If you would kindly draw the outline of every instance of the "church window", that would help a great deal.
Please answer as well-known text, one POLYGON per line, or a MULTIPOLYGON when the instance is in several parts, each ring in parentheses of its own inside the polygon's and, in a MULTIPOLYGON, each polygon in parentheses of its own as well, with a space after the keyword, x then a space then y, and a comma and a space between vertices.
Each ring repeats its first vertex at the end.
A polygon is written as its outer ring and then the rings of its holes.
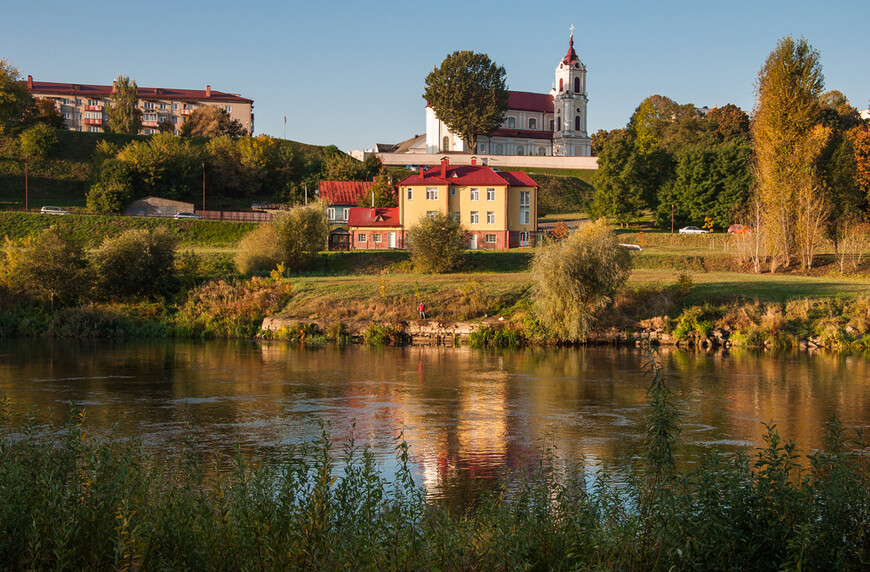
POLYGON ((494 154, 499 155, 505 154, 504 153, 503 144, 496 144, 494 154))
POLYGON ((579 94, 580 90, 580 78, 575 76, 574 81, 574 92, 579 94))
POLYGON ((516 149, 516 154, 519 155, 523 155, 525 154, 525 150, 523 146, 517 146, 516 149))
POLYGON ((559 116, 557 114, 556 118, 555 123, 556 128, 555 131, 561 131, 561 121, 559 116))
POLYGON ((479 143, 478 146, 478 151, 476 151, 480 154, 485 154, 486 152, 486 144, 484 143, 479 143))
POLYGON ((559 92, 562 92, 563 90, 563 78, 560 78, 559 83, 559 92))
POLYGON ((507 117, 507 128, 516 128, 516 118, 514 117, 507 117))
POLYGON ((576 116, 575 118, 574 127, 575 131, 580 131, 580 116, 576 116))
POLYGON ((546 155, 546 153, 545 148, 541 147, 538 148, 538 153, 536 153, 540 156, 542 156, 546 155))
POLYGON ((555 122, 554 120, 550 120, 549 127, 550 131, 554 131, 555 129, 555 122))
POLYGON ((442 151, 449 151, 449 145, 450 141, 449 140, 449 136, 444 136, 442 142, 442 151))
POLYGON ((529 122, 529 129, 532 130, 536 130, 537 128, 536 118, 530 118, 528 124, 529 122))
POLYGON ((429 200, 438 200, 438 188, 436 187, 427 187, 426 190, 426 199, 429 200))

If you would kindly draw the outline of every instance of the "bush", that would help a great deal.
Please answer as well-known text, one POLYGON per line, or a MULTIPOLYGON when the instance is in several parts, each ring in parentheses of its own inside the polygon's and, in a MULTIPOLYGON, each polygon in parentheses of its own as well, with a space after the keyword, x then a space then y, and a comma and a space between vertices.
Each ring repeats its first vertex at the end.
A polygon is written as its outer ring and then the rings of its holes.
POLYGON ((164 295, 170 293, 176 286, 174 259, 176 242, 173 235, 164 228, 157 228, 152 230, 132 229, 115 238, 107 238, 91 257, 96 275, 96 285, 99 293, 106 296, 114 297, 149 296, 164 295))
POLYGON ((236 267, 241 274, 250 274, 268 271, 276 267, 283 260, 282 251, 279 244, 277 230, 274 224, 268 223, 260 225, 251 232, 243 237, 239 243, 235 257, 236 267))
POLYGON ((97 213, 118 213, 129 203, 132 197, 132 189, 127 185, 117 182, 110 182, 108 183, 97 183, 90 188, 86 197, 86 205, 88 210, 97 213))
POLYGON ((306 206, 298 206, 276 217, 272 222, 275 228, 282 259, 289 271, 297 272, 309 266, 319 251, 324 249, 328 235, 328 225, 325 207, 320 201, 306 206))
POLYGON ((573 234, 563 241, 544 248, 535 255, 531 269, 535 284, 533 294, 537 312, 543 322, 561 339, 575 341, 585 338, 594 320, 596 311, 605 306, 627 279, 631 269, 631 259, 628 251, 619 246, 616 236, 602 219, 573 234))
POLYGON ((463 261, 464 255, 464 231, 459 220, 455 219, 444 213, 439 213, 432 216, 426 216, 408 229, 408 239, 411 259, 416 269, 422 272, 441 273, 450 272, 457 269, 463 261))
POLYGON ((65 232, 58 226, 54 225, 41 232, 33 238, 25 239, 21 245, 17 245, 7 239, 5 247, 5 277, 11 290, 25 296, 48 301, 53 305, 57 302, 64 304, 76 302, 84 296, 90 282, 87 262, 82 244, 65 232))

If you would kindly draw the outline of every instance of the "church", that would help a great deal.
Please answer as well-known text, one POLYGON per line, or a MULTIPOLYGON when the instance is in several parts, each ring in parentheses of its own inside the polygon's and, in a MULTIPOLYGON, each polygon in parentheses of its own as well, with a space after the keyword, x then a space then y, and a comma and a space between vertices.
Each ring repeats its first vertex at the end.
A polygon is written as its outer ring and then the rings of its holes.
POLYGON ((577 55, 574 46, 572 25, 568 51, 560 61, 555 71, 555 81, 549 94, 517 91, 509 91, 508 106, 504 124, 490 136, 479 136, 476 150, 467 150, 461 138, 450 131, 444 123, 438 119, 433 109, 426 105, 426 133, 425 137, 426 153, 469 152, 481 155, 521 155, 571 157, 591 157, 591 140, 587 132, 587 113, 586 68, 577 55))

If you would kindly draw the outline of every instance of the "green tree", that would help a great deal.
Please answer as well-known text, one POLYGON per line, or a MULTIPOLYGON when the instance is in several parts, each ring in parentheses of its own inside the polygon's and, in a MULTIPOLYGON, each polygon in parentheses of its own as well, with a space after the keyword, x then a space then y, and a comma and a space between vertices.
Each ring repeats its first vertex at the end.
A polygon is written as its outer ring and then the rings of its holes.
POLYGON ((604 219, 600 219, 563 240, 539 250, 533 259, 531 270, 534 281, 533 297, 536 311, 542 321, 562 340, 579 341, 586 337, 594 321, 596 312, 609 303, 628 278, 631 268, 631 260, 629 252, 618 245, 618 240, 604 219))
POLYGON ((203 152, 202 147, 191 145, 190 140, 160 133, 143 140, 130 142, 117 154, 116 159, 128 165, 118 170, 129 169, 130 182, 134 196, 154 195, 169 198, 177 198, 198 196, 202 188, 202 175, 203 152))
POLYGON ((409 228, 407 237, 412 262, 415 268, 421 272, 442 273, 452 272, 460 267, 464 258, 465 232, 459 220, 444 213, 438 213, 431 216, 425 216, 409 228))
POLYGON ((110 181, 105 183, 99 182, 91 186, 86 196, 86 206, 89 211, 97 213, 119 213, 132 200, 132 190, 130 186, 116 181, 110 181))
POLYGON ((277 216, 272 222, 275 228, 281 252, 282 260, 289 271, 298 272, 306 268, 313 260, 318 253, 325 248, 328 236, 328 224, 325 205, 320 202, 316 202, 305 206, 298 206, 277 216))
POLYGON ((864 121, 864 123, 849 130, 848 135, 854 151, 854 156, 856 164, 856 179, 858 186, 861 191, 865 208, 870 206, 870 123, 864 121))
POLYGON ((705 118, 713 124, 716 132, 723 141, 727 141, 739 137, 748 135, 750 124, 748 114, 737 106, 729 103, 724 106, 719 107, 709 110, 705 118))
POLYGON ((642 153, 647 153, 652 151, 663 137, 667 126, 678 120, 688 118, 697 114, 694 106, 690 104, 682 105, 678 104, 673 100, 663 95, 653 95, 644 99, 636 109, 629 121, 628 129, 634 137, 635 146, 642 153))
POLYGON ((636 150, 630 137, 621 134, 604 143, 599 156, 597 178, 596 176, 593 210, 597 214, 615 217, 624 226, 638 215, 644 204, 646 170, 644 157, 636 150))
POLYGON ((141 128, 142 122, 142 112, 138 107, 138 90, 135 80, 131 81, 128 77, 119 75, 113 85, 113 92, 110 97, 111 104, 108 108, 107 130, 116 133, 137 134, 141 128))
POLYGON ((0 59, 0 133, 4 133, 20 124, 24 112, 32 103, 32 97, 25 84, 21 83, 18 69, 5 59, 0 59))
POLYGON ((369 180, 367 165, 351 156, 339 151, 327 153, 323 166, 321 177, 324 180, 339 181, 362 181, 369 180))
POLYGON ((845 223, 858 217, 863 200, 861 190, 858 184, 855 151, 847 134, 839 130, 835 130, 819 157, 819 172, 821 180, 821 188, 830 207, 830 214, 825 227, 826 235, 834 244, 835 252, 839 252, 839 246, 842 239, 842 230, 847 227, 845 223))
POLYGON ((441 65, 428 74, 425 80, 426 86, 423 97, 449 129, 463 139, 468 153, 475 153, 477 148, 477 137, 490 135, 504 122, 508 96, 505 79, 506 73, 503 67, 495 65, 487 55, 468 51, 455 51, 444 59, 441 65))
POLYGON ((862 121, 858 110, 850 104, 846 96, 837 90, 832 90, 824 93, 820 96, 821 116, 820 120, 823 125, 841 130, 848 130, 860 124, 862 121))
POLYGON ((5 271, 7 282, 12 290, 24 296, 49 301, 53 308, 55 303, 68 304, 80 300, 84 295, 90 283, 90 275, 83 245, 58 225, 53 225, 32 238, 26 240, 20 246, 7 240, 5 251, 5 271))
POLYGON ((819 53, 804 39, 796 41, 790 36, 780 40, 767 59, 758 76, 752 134, 755 157, 757 189, 763 210, 763 217, 773 270, 780 264, 788 267, 793 256, 800 253, 805 265, 812 265, 811 247, 816 241, 815 233, 824 223, 824 196, 819 191, 817 157, 825 143, 826 133, 815 128, 820 115, 820 97, 824 84, 819 53))
POLYGON ((357 205, 361 207, 392 208, 398 206, 397 195, 395 186, 391 183, 391 176, 385 168, 381 168, 375 182, 366 194, 360 197, 357 205))
POLYGON ((279 263, 283 263, 283 254, 277 231, 276 224, 265 223, 259 225, 252 231, 244 236, 239 242, 234 259, 237 268, 240 273, 248 275, 258 272, 268 271, 275 268, 279 263))
POLYGON ((167 229, 161 227, 153 230, 139 229, 129 229, 117 237, 105 239, 100 247, 92 253, 91 258, 95 275, 97 291, 102 295, 114 298, 127 298, 137 296, 152 297, 171 293, 177 287, 174 267, 176 239, 167 229))
POLYGON ((231 118, 225 110, 215 106, 208 105, 200 107, 193 112, 183 124, 180 132, 181 136, 212 137, 222 136, 237 137, 245 136, 249 134, 239 121, 231 118))
POLYGON ((54 102, 47 98, 36 98, 25 110, 22 117, 22 122, 26 125, 31 125, 41 123, 55 129, 62 129, 66 126, 64 118, 58 110, 54 102))
POLYGON ((45 159, 51 149, 57 143, 57 138, 54 129, 43 123, 38 123, 21 133, 19 137, 19 153, 25 164, 25 209, 29 209, 29 167, 32 163, 41 161, 45 159))

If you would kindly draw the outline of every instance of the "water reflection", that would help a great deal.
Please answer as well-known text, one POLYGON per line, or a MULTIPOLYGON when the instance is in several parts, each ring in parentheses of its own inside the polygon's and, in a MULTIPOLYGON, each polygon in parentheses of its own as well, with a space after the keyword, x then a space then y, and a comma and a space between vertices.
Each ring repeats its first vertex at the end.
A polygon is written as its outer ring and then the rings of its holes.
MULTIPOLYGON (((597 348, 503 352, 431 347, 393 348, 303 348, 279 342, 121 343, 5 341, 0 346, 0 392, 10 397, 20 413, 33 406, 60 419, 69 402, 86 407, 92 427, 103 431, 122 419, 121 432, 172 453, 192 430, 203 449, 228 451, 237 442, 251 455, 316 438, 325 422, 333 439, 341 442, 353 436, 359 444, 370 445, 388 473, 395 471, 395 438, 402 432, 411 447, 417 475, 430 490, 461 503, 479 487, 487 487, 500 472, 538 463, 543 446, 553 446, 566 463, 623 463, 642 446, 647 380, 643 373, 644 355, 632 349, 597 348)), ((804 354, 760 354, 748 351, 702 354, 663 349, 663 370, 676 394, 684 420, 679 458, 688 463, 712 445, 731 451, 760 445, 764 421, 775 420, 782 434, 798 441, 804 451, 821 446, 821 424, 835 411, 846 425, 865 427, 870 417, 865 389, 870 378, 870 361, 861 356, 811 356, 804 354)))

